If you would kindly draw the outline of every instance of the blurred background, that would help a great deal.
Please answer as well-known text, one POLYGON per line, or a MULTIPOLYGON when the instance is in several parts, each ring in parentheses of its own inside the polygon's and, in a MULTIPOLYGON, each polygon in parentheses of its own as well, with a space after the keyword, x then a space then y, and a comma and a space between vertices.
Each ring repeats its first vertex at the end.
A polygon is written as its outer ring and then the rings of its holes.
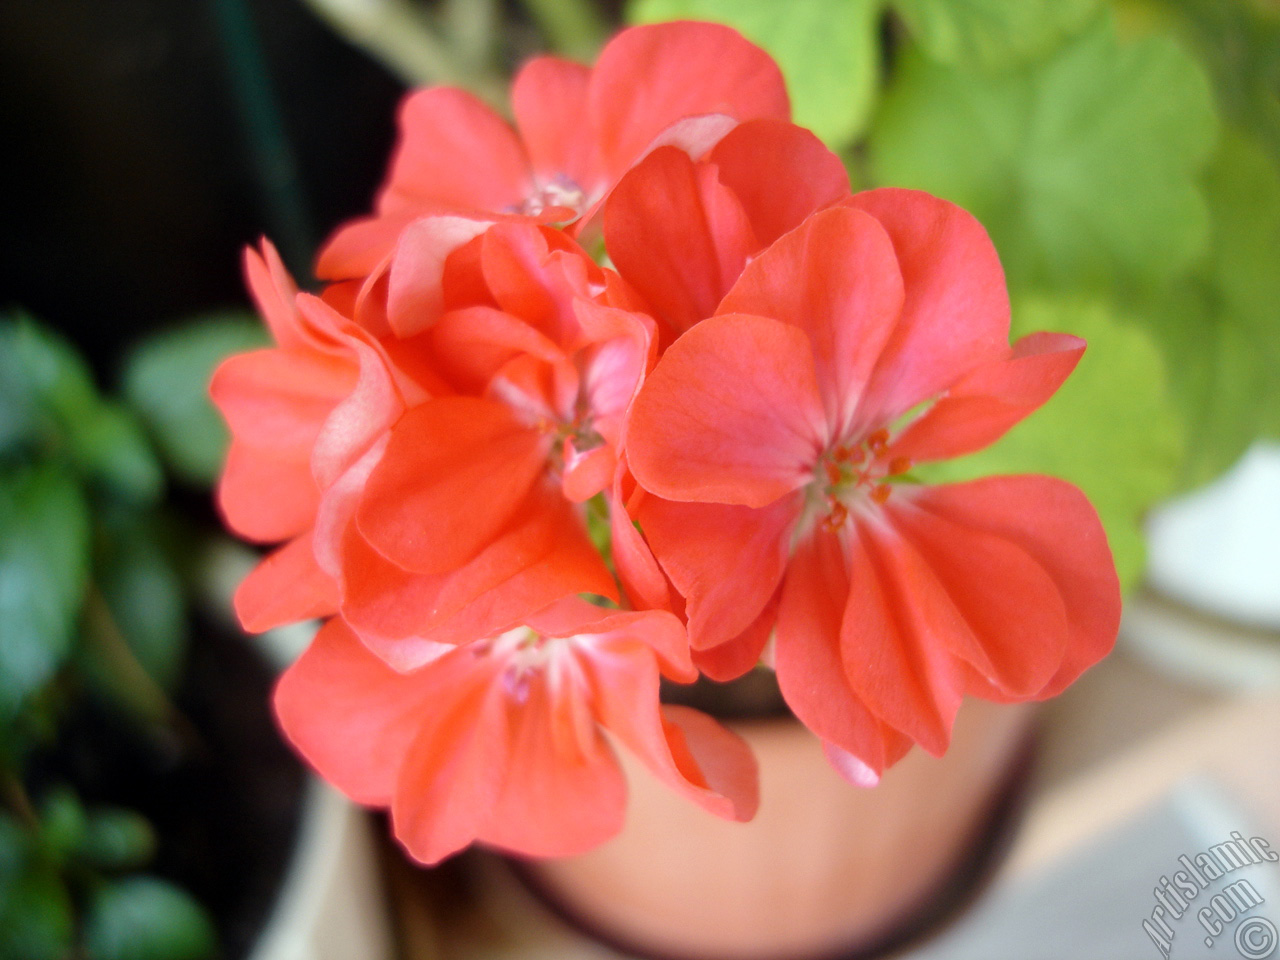
MULTIPOLYGON (((240 280, 240 249, 269 235, 305 287, 316 247, 337 224, 368 209, 394 141, 394 106, 409 85, 463 84, 502 107, 507 79, 523 59, 543 49, 587 61, 623 23, 683 18, 725 21, 773 53, 787 77, 795 114, 847 160, 855 190, 884 184, 924 188, 969 207, 988 227, 1005 263, 1015 304, 1014 333, 1064 329, 1091 341, 1079 371, 1046 409, 987 452, 936 467, 929 480, 1026 471, 1054 472, 1082 486, 1101 511, 1130 600, 1126 647, 1146 668, 1232 690, 1280 681, 1280 481, 1275 443, 1280 437, 1280 2, 1267 0, 502 0, 0 0, 0 126, 6 175, 0 210, 0 960, 245 957, 261 945, 301 829, 317 817, 303 774, 275 734, 266 705, 273 672, 306 632, 246 644, 228 617, 228 594, 254 555, 221 533, 209 496, 226 440, 203 386, 220 357, 266 342, 240 280)), ((339 807, 326 807, 332 823, 358 832, 339 807)))

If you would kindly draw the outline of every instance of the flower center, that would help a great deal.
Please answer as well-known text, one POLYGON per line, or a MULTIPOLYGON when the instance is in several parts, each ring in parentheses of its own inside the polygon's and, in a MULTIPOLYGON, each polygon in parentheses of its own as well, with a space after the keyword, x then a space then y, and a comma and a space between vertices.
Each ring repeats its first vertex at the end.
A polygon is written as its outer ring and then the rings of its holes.
POLYGON ((878 505, 886 502, 892 494, 892 481, 911 470, 912 462, 906 457, 896 457, 886 461, 883 456, 888 447, 889 431, 883 428, 875 431, 857 444, 841 443, 826 451, 819 460, 810 494, 818 499, 816 512, 821 515, 824 527, 834 531, 845 525, 851 508, 868 501, 878 505))
POLYGON ((586 210, 587 200, 585 190, 564 174, 559 174, 551 181, 537 185, 534 190, 514 212, 530 216, 537 216, 550 208, 567 208, 573 212, 573 216, 565 219, 572 219, 586 210))

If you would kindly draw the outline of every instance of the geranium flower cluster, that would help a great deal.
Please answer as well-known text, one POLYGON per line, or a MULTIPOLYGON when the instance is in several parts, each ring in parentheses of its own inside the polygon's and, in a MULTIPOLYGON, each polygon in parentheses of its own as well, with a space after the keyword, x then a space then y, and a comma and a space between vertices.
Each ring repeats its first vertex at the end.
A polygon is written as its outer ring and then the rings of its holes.
POLYGON ((1120 593, 1098 516, 1078 490, 1052 477, 1014 476, 930 488, 913 480, 913 466, 986 447, 1051 396, 1085 349, 1076 337, 1042 332, 1009 345, 1009 299, 997 255, 983 228, 960 208, 925 194, 891 188, 852 194, 844 165, 809 132, 791 124, 783 78, 768 56, 726 27, 679 23, 624 30, 590 68, 545 56, 526 65, 513 83, 514 127, 461 89, 424 89, 403 102, 399 144, 371 215, 339 229, 319 255, 320 294, 299 293, 269 243, 246 253, 247 280, 277 345, 225 361, 211 390, 234 435, 218 497, 229 526, 251 541, 282 542, 239 587, 236 610, 250 631, 317 616, 329 620, 277 687, 276 710, 286 735, 323 776, 360 803, 390 807, 396 835, 415 858, 432 863, 476 841, 528 855, 565 855, 589 849, 621 829, 626 789, 613 750, 626 748, 673 788, 720 817, 749 820, 757 805, 755 761, 742 739, 699 711, 659 703, 659 680, 735 679, 763 662, 774 669, 785 700, 851 782, 869 786, 914 743, 941 755, 965 695, 1012 702, 1055 695, 1109 650, 1117 629, 1120 593))

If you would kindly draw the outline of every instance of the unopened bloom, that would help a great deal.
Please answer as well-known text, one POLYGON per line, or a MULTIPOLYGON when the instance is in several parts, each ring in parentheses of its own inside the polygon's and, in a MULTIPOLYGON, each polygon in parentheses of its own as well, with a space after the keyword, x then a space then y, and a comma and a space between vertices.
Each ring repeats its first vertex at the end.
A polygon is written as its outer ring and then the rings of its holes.
POLYGON ((908 482, 913 463, 955 457, 987 446, 1052 395, 1083 352, 1083 342, 1067 335, 1035 334, 1009 347, 1009 304, 996 252, 979 224, 957 207, 918 192, 876 189, 817 213, 749 263, 712 317, 696 324, 668 349, 640 391, 629 424, 628 457, 637 481, 650 493, 635 513, 656 558, 686 601, 691 643, 699 649, 748 644, 752 648, 723 659, 740 670, 757 660, 772 629, 778 680, 790 706, 827 744, 837 765, 856 780, 872 781, 914 741, 936 755, 945 750, 956 711, 965 693, 1007 701, 1055 694, 1110 648, 1118 624, 1120 592, 1098 516, 1079 491, 1062 481, 1040 476, 1000 477, 934 488, 908 482))
POLYGON ((390 808, 396 837, 417 860, 432 864, 475 841, 528 856, 560 856, 583 852, 615 835, 623 824, 627 787, 606 732, 672 788, 719 817, 750 820, 758 802, 754 760, 745 742, 696 710, 658 704, 659 667, 686 680, 692 676, 680 621, 666 612, 611 612, 570 597, 495 635, 460 647, 439 647, 434 658, 410 672, 398 673, 368 651, 339 618, 329 622, 277 685, 276 713, 287 736, 324 777, 357 802, 390 808))

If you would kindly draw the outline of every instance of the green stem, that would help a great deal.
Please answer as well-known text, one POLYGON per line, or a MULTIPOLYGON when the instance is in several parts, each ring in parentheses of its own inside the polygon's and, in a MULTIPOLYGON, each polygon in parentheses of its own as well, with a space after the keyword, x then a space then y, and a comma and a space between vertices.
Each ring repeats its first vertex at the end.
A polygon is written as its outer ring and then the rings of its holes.
POLYGON ((609 29, 597 5, 591 0, 522 0, 523 6, 555 49, 568 57, 586 62, 594 59, 608 34, 609 29))
POLYGON ((200 737, 195 727, 175 705, 163 689, 137 659, 121 631, 104 596, 96 585, 91 584, 87 592, 84 610, 87 642, 94 644, 120 695, 144 717, 152 722, 170 724, 188 743, 199 744, 200 737))
POLYGON ((424 12, 407 0, 304 0, 313 12, 350 41, 364 49, 411 85, 430 85, 439 84, 463 86, 501 110, 505 104, 505 83, 490 67, 472 67, 459 59, 450 47, 432 27, 424 12))
POLYGON ((451 47, 458 51, 459 57, 473 70, 483 70, 492 60, 499 23, 499 10, 496 0, 445 0, 442 11, 441 25, 450 42, 451 47))
POLYGON ((15 774, 5 774, 0 780, 0 787, 10 808, 27 827, 35 829, 40 824, 34 807, 20 779, 15 774))

